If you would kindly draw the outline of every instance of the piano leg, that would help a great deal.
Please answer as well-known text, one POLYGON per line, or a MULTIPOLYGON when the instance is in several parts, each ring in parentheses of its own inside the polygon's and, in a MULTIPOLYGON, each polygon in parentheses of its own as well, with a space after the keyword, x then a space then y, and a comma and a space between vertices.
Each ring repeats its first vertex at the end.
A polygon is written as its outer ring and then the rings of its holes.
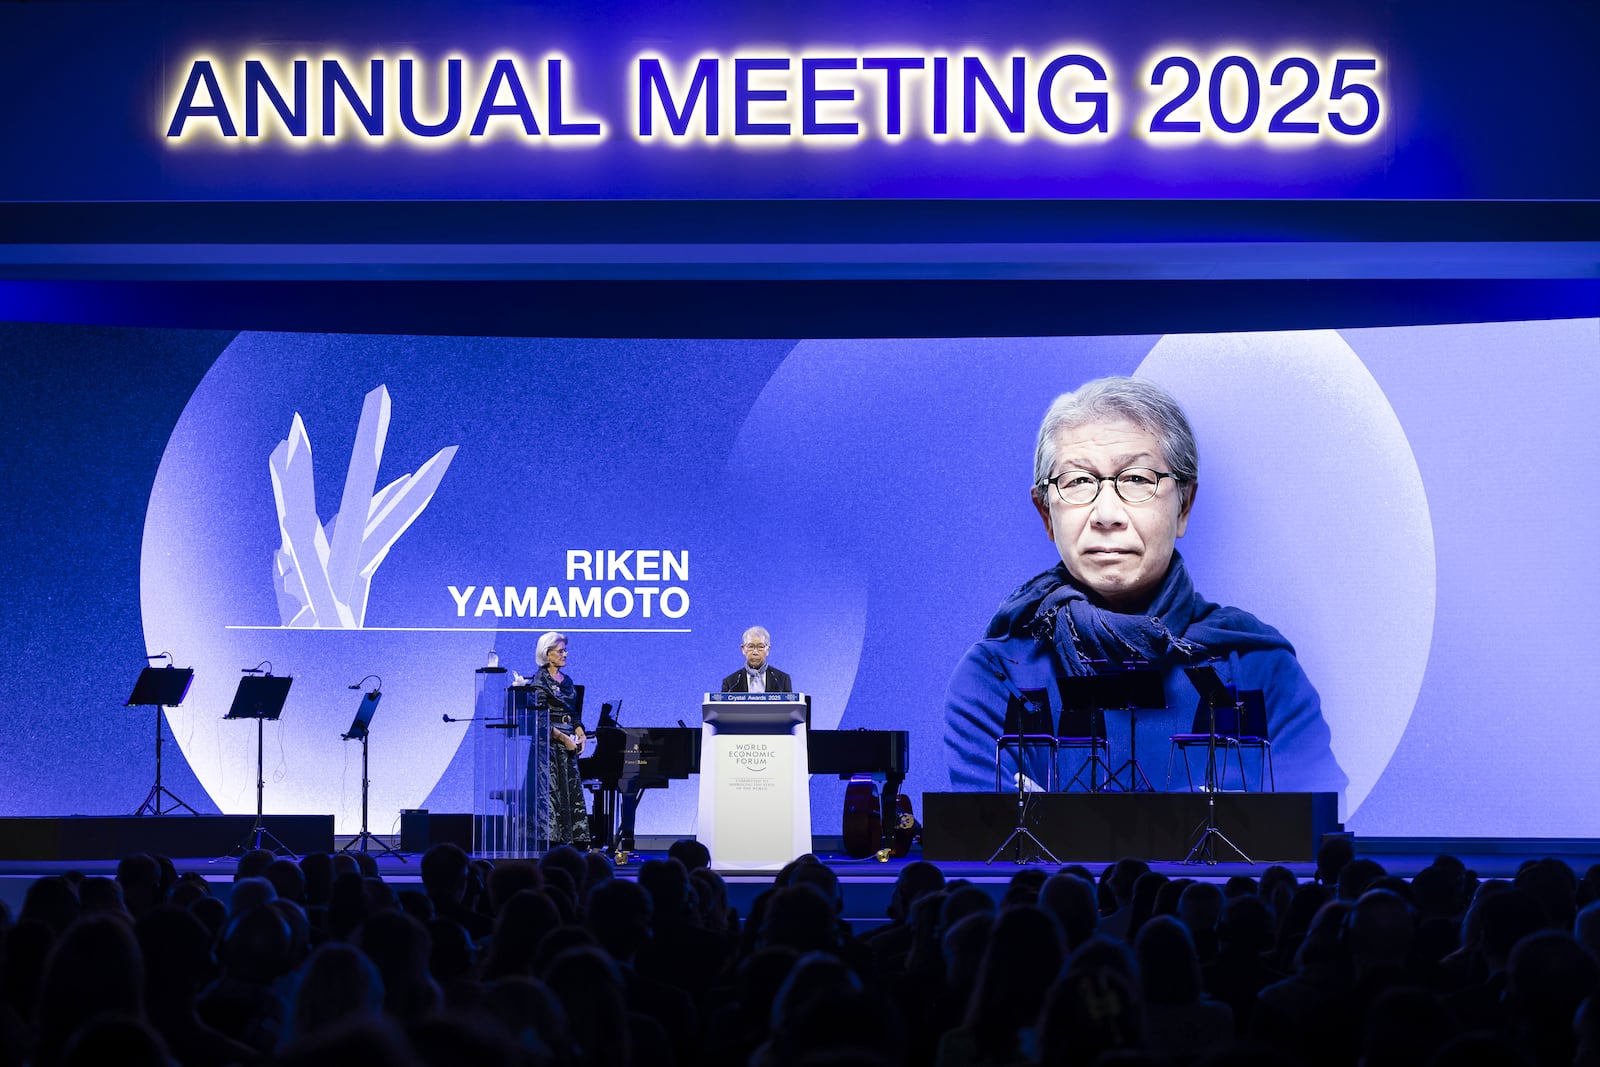
POLYGON ((623 783, 620 802, 620 822, 615 840, 617 857, 621 861, 635 850, 635 831, 637 811, 643 787, 636 780, 623 783))
POLYGON ((602 788, 595 788, 591 819, 592 842, 595 846, 609 849, 616 839, 617 790, 602 788))

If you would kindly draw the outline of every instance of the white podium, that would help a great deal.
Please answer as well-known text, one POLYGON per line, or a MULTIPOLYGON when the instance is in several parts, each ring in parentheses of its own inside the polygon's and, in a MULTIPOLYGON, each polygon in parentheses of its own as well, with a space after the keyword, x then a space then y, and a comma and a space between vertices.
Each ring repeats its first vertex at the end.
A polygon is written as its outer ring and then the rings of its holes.
POLYGON ((776 870, 811 849, 806 721, 807 697, 794 693, 709 693, 704 696, 698 838, 708 848, 714 869, 739 871, 776 870))

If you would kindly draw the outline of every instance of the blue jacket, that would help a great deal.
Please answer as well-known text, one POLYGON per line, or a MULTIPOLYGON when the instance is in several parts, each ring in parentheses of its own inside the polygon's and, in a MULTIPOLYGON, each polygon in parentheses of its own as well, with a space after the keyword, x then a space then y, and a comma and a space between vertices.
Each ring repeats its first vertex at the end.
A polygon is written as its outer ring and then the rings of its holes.
MULTIPOLYGON (((1137 761, 1157 789, 1166 788, 1171 735, 1192 730, 1200 696, 1181 668, 1209 661, 1224 681, 1240 690, 1262 690, 1278 791, 1343 791, 1348 780, 1335 759, 1317 692, 1300 667, 1291 645, 1275 630, 1245 612, 1209 602, 1194 591, 1178 553, 1146 616, 1121 615, 1093 606, 1060 564, 1024 584, 1000 607, 984 639, 968 649, 950 678, 945 703, 947 760, 954 789, 991 791, 996 788, 996 739, 1003 731, 1008 701, 1029 689, 1049 693, 1053 723, 1060 707, 1060 679, 1094 672, 1093 660, 1142 659, 1163 672, 1166 708, 1138 710, 1136 732, 1126 711, 1107 710, 1105 716, 1113 769, 1124 768, 1137 743, 1137 761)), ((1060 781, 1068 782, 1085 757, 1084 751, 1063 751, 1060 781)), ((1044 783, 1044 756, 1035 754, 1024 758, 1023 769, 1037 782, 1044 783)), ((1001 789, 1014 787, 1017 763, 1008 751, 1000 769, 1001 789)), ((1185 790, 1190 783, 1182 766, 1174 766, 1170 787, 1185 790)), ((1236 769, 1223 779, 1224 788, 1239 787, 1236 769)), ((1257 779, 1253 761, 1246 761, 1252 785, 1257 779)))

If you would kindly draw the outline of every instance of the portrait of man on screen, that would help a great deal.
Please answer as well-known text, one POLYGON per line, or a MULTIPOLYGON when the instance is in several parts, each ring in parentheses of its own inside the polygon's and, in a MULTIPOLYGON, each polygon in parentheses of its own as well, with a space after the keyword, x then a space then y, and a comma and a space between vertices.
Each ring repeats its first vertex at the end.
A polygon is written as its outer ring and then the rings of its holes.
MULTIPOLYGON (((1164 758, 1169 736, 1191 730, 1200 696, 1182 668, 1210 663, 1233 691, 1261 690, 1278 790, 1341 792, 1347 779, 1335 758, 1319 697, 1285 636, 1244 610, 1212 603, 1197 591, 1176 545, 1188 528, 1198 495, 1199 457, 1190 423, 1175 399, 1159 386, 1137 377, 1099 378, 1055 399, 1044 416, 1037 438, 1031 500, 1061 561, 1023 583, 999 606, 982 639, 967 650, 950 678, 945 699, 946 747, 951 784, 958 789, 993 790, 996 779, 996 740, 1006 729, 1006 711, 1026 692, 1054 694, 1057 709, 1067 679, 1141 666, 1161 672, 1166 706, 1105 720, 1113 749, 1140 749, 1148 760, 1164 758)), ((1037 785, 1045 777, 1026 761, 1001 770, 1010 782, 1020 772, 1037 785)))

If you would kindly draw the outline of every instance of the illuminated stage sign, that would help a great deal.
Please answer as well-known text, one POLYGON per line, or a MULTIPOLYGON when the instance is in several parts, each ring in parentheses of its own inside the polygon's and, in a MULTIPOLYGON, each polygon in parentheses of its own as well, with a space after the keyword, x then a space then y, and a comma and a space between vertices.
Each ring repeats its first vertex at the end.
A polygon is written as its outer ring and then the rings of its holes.
POLYGON ((0 174, 0 200, 218 200, 1339 199, 1585 198, 1600 188, 1597 154, 1572 142, 1600 80, 1588 57, 1600 14, 1580 4, 1519 12, 1513 33, 1500 7, 1453 5, 1448 35, 1421 6, 1374 0, 1338 5, 1180 4, 1156 0, 1092 7, 1025 0, 1003 6, 948 2, 870 5, 823 0, 780 10, 711 0, 667 5, 621 0, 600 10, 573 0, 240 5, 156 0, 115 5, 64 2, 0 5, 0 39, 13 43, 0 70, 0 92, 16 103, 0 120, 0 136, 21 165, 0 174))
POLYGON ((699 55, 690 63, 647 54, 609 77, 629 82, 625 111, 604 118, 582 111, 581 76, 574 62, 556 54, 533 63, 506 56, 473 62, 457 57, 433 62, 378 56, 356 62, 335 57, 274 61, 255 52, 234 63, 196 57, 173 95, 164 136, 174 142, 208 137, 262 145, 368 140, 394 145, 509 137, 530 145, 599 147, 618 135, 646 142, 831 145, 906 138, 1019 140, 1136 137, 1167 145, 1209 137, 1290 146, 1363 139, 1379 129, 1383 115, 1381 61, 1370 51, 1322 56, 1228 54, 1211 57, 1198 49, 1157 55, 1124 84, 1113 76, 1114 63, 1092 50, 989 57, 977 52, 921 53, 699 55))
POLYGON ((1024 0, 1006 5, 814 2, 781 10, 709 0, 671 5, 624 0, 601 11, 573 0, 239 5, 152 1, 99 6, 92 22, 71 18, 69 5, 0 5, 0 40, 17 43, 0 66, 0 94, 28 104, 0 116, 0 139, 29 164, 0 173, 0 200, 763 200, 767 198, 1119 198, 1584 198, 1600 190, 1600 161, 1572 145, 1600 82, 1589 57, 1600 14, 1584 5, 1518 12, 1514 33, 1497 5, 1453 5, 1450 36, 1418 5, 1369 0, 1333 5, 1184 5, 1157 0, 1090 6, 1024 0))

